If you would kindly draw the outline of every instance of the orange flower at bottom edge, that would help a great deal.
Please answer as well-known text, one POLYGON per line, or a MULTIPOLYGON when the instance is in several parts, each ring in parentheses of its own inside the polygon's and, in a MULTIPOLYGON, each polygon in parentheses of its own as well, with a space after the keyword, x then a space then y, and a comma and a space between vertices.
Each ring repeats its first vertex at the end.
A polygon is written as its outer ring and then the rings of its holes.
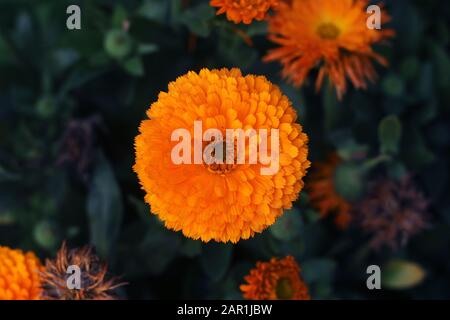
POLYGON ((214 7, 219 7, 219 8, 216 14, 218 15, 226 13, 227 19, 236 23, 242 22, 246 24, 250 24, 254 19, 259 21, 264 19, 269 9, 277 6, 280 0, 211 0, 210 5, 214 7))
POLYGON ((300 275, 300 267, 292 256, 287 256, 286 258, 280 259, 273 258, 268 262, 257 262, 256 268, 251 270, 249 275, 244 278, 247 283, 240 286, 242 292, 245 299, 256 300, 310 300, 307 287, 300 275))
POLYGON ((40 287, 40 279, 39 272, 43 270, 43 267, 34 253, 30 252, 25 253, 21 250, 0 246, 0 300, 39 300, 41 290, 40 287))
MULTIPOLYGON (((269 24, 269 39, 280 46, 269 51, 264 61, 279 61, 283 66, 282 74, 297 86, 303 85, 310 71, 317 66, 319 67, 316 83, 317 91, 321 86, 326 75, 337 90, 337 96, 341 99, 347 88, 347 78, 358 89, 367 87, 367 81, 374 81, 377 73, 371 61, 376 61, 382 65, 387 65, 387 60, 373 50, 372 46, 382 42, 394 35, 394 31, 384 27, 380 30, 368 28, 367 23, 368 16, 366 10, 369 5, 369 0, 293 0, 289 2, 280 2, 275 14, 268 18, 269 24)), ((381 19, 382 23, 388 22, 390 18, 383 9, 381 19)))
POLYGON ((322 218, 331 214, 336 214, 335 222, 338 227, 345 228, 348 226, 351 220, 351 207, 350 203, 338 194, 335 188, 334 181, 334 173, 341 160, 336 154, 332 154, 325 162, 314 163, 312 170, 309 176, 309 180, 306 187, 312 207, 318 210, 322 218))

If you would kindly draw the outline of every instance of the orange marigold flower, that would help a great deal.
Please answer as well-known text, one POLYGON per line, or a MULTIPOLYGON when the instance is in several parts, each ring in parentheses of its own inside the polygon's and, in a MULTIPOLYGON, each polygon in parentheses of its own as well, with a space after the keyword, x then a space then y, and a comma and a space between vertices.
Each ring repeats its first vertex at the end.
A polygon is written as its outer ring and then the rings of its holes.
MULTIPOLYGON (((156 102, 152 104, 147 113, 150 120, 144 120, 140 126, 140 134, 135 138, 136 162, 134 169, 146 194, 145 199, 150 205, 153 213, 157 214, 167 227, 176 231, 181 230, 185 236, 205 241, 234 242, 248 238, 272 225, 285 209, 291 208, 293 202, 303 187, 303 178, 310 163, 307 159, 307 136, 302 131, 302 127, 296 123, 296 112, 287 97, 274 85, 264 77, 251 75, 243 76, 238 69, 203 70, 198 73, 190 72, 169 84, 168 92, 161 92, 156 102), (193 132, 193 121, 202 121, 203 132, 210 127, 224 131, 229 128, 236 129, 279 129, 279 170, 274 175, 264 175, 260 174, 261 164, 210 164, 174 164, 171 160, 171 150, 178 142, 171 142, 171 135, 174 130, 182 128, 193 132)), ((192 145, 196 142, 191 138, 192 145)))
POLYGON ((30 252, 25 253, 21 250, 0 246, 0 300, 38 300, 40 295, 40 280, 39 273, 43 268, 39 260, 34 253, 30 252))
MULTIPOLYGON (((366 26, 368 17, 366 10, 369 4, 369 0, 292 0, 290 4, 286 2, 280 3, 275 15, 269 18, 269 39, 281 46, 270 51, 264 61, 279 60, 284 66, 282 74, 297 86, 301 86, 312 68, 318 66, 319 70, 316 82, 316 90, 320 89, 326 74, 336 88, 338 97, 342 98, 346 90, 346 79, 348 78, 356 88, 366 88, 368 80, 373 82, 376 78, 376 73, 372 63, 372 59, 383 65, 387 65, 386 59, 373 51, 371 46, 395 35, 391 29, 370 29, 366 26)), ((382 23, 389 21, 389 16, 383 12, 382 17, 382 23)))
POLYGON ((210 5, 214 7, 219 7, 219 8, 216 14, 218 15, 226 13, 227 19, 236 23, 242 22, 246 24, 250 24, 254 18, 259 21, 264 19, 269 9, 277 6, 280 0, 211 0, 210 5))
POLYGON ((307 287, 300 275, 300 268, 295 260, 291 255, 283 259, 272 258, 269 262, 257 262, 256 268, 251 270, 249 275, 244 278, 247 283, 240 286, 242 292, 245 299, 256 300, 309 300, 310 298, 307 287))
POLYGON ((340 196, 336 190, 334 182, 334 176, 336 169, 341 162, 341 159, 336 154, 332 154, 326 162, 319 163, 314 163, 307 185, 307 190, 309 197, 312 206, 317 209, 322 217, 327 216, 332 213, 336 215, 335 221, 336 225, 342 228, 346 228, 349 224, 351 220, 351 206, 349 202, 341 196, 340 196))

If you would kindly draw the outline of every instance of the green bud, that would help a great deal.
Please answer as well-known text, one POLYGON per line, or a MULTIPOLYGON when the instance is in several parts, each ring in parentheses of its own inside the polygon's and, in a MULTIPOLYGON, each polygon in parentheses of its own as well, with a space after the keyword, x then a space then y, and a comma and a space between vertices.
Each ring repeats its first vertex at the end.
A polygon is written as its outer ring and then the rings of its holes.
POLYGON ((398 152, 401 140, 402 134, 402 124, 399 118, 395 115, 389 115, 382 119, 378 127, 378 134, 380 145, 380 152, 387 154, 394 154, 398 152))
POLYGON ((353 162, 345 162, 339 165, 336 169, 334 175, 334 181, 335 189, 338 194, 345 199, 349 201, 355 201, 361 198, 364 193, 365 189, 365 174, 366 170, 359 163, 353 162))
POLYGON ((382 269, 382 286, 391 289, 406 289, 414 287, 422 282, 426 275, 426 274, 422 267, 417 264, 413 262, 402 260, 390 260, 382 269))
POLYGON ((109 31, 106 35, 104 41, 104 47, 107 53, 112 57, 117 59, 121 59, 127 56, 131 52, 132 48, 132 40, 128 33, 123 30, 118 29, 114 29, 109 31))
POLYGON ((54 249, 58 245, 59 239, 59 232, 57 227, 55 224, 48 221, 40 221, 34 228, 33 233, 35 241, 44 249, 54 249))
POLYGON ((43 118, 48 118, 52 116, 55 113, 56 109, 56 105, 52 96, 44 96, 39 99, 36 104, 36 110, 39 116, 43 118))
POLYGON ((276 222, 270 227, 270 231, 273 236, 278 239, 284 241, 289 241, 295 238, 300 232, 303 225, 303 221, 300 215, 300 211, 296 209, 292 209, 284 212, 284 214, 278 218, 276 222))
POLYGON ((393 97, 400 97, 403 93, 404 89, 404 85, 402 79, 397 76, 393 74, 392 74, 385 77, 382 82, 382 88, 386 95, 393 97))

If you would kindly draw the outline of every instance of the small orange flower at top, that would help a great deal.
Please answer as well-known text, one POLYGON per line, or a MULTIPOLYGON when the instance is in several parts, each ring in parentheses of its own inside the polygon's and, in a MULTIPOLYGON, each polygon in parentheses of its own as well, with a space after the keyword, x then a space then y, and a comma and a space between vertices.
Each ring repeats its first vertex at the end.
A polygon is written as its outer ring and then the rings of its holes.
MULTIPOLYGON (((356 88, 367 88, 367 81, 374 81, 377 74, 371 61, 374 60, 383 65, 387 65, 387 60, 373 50, 372 46, 393 36, 394 32, 389 29, 368 29, 367 20, 369 16, 365 11, 369 4, 369 0, 293 0, 289 3, 281 1, 274 16, 269 17, 269 39, 281 46, 270 51, 265 58, 265 62, 279 60, 283 65, 282 75, 287 78, 296 86, 302 86, 308 74, 314 67, 318 66, 318 75, 316 81, 316 90, 319 90, 326 75, 331 82, 335 86, 338 97, 341 99, 347 88, 347 77, 356 88)), ((386 22, 391 20, 386 13, 382 13, 381 22, 386 22)))
POLYGON ((43 270, 43 267, 34 253, 30 252, 25 253, 21 250, 0 246, 0 300, 39 300, 41 290, 40 287, 40 277, 39 273, 43 270))
POLYGON ((351 221, 351 205, 348 201, 338 194, 335 187, 334 178, 336 169, 341 162, 341 160, 338 155, 333 154, 324 162, 318 162, 314 163, 311 173, 308 178, 307 190, 312 207, 316 208, 322 217, 328 216, 330 214, 335 214, 335 224, 343 229, 347 227, 351 221))
POLYGON ((237 24, 238 23, 242 22, 245 24, 250 24, 254 19, 259 21, 264 19, 267 13, 270 8, 275 8, 278 4, 280 0, 211 0, 210 5, 214 7, 220 7, 216 14, 218 15, 226 13, 227 19, 237 24))
POLYGON ((277 87, 262 76, 242 75, 239 69, 202 70, 198 73, 190 72, 169 84, 168 92, 160 92, 158 99, 147 112, 149 118, 141 123, 135 142, 136 158, 134 169, 146 194, 145 200, 169 229, 182 232, 187 237, 204 241, 233 242, 248 238, 272 225, 285 209, 291 208, 304 184, 302 180, 310 163, 307 159, 308 149, 307 145, 308 139, 300 124, 296 123, 296 112, 288 98, 277 87), (271 149, 280 147, 276 154, 278 170, 267 176, 260 170, 265 166, 258 162, 239 162, 228 156, 228 145, 235 150, 252 149, 258 160, 264 153, 263 148, 253 148, 234 142, 229 143, 221 138, 215 139, 207 146, 203 144, 201 131, 215 131, 225 135, 230 129, 245 132, 253 131, 255 135, 249 140, 256 141, 262 140, 261 130, 278 132, 278 147, 271 142, 271 149), (212 145, 221 149, 227 148, 227 161, 196 163, 195 149, 204 155, 212 145), (181 143, 190 147, 183 152, 183 161, 173 162, 173 151, 181 143), (174 132, 188 132, 188 137, 182 136, 182 142, 171 139, 174 132), (199 124, 200 134, 196 134, 195 124, 199 124))
POLYGON ((310 300, 308 289, 300 275, 300 268, 295 260, 291 255, 281 259, 272 258, 269 262, 257 262, 256 268, 251 270, 249 275, 244 278, 247 283, 240 286, 242 292, 245 299, 254 300, 310 300))

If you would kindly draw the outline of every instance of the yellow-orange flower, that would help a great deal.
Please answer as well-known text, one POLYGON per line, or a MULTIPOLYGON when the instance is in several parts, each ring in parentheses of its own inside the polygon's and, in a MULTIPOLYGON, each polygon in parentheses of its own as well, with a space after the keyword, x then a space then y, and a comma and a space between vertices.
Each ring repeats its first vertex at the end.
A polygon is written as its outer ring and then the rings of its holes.
POLYGON ((246 24, 250 24, 254 19, 259 21, 264 19, 269 9, 277 6, 280 0, 211 0, 210 5, 214 7, 219 7, 219 8, 216 14, 218 15, 226 13, 227 19, 236 23, 242 22, 246 24))
POLYGON ((312 206, 317 209, 322 217, 328 216, 330 214, 335 214, 335 221, 336 225, 342 228, 346 228, 349 224, 351 220, 351 204, 337 193, 334 182, 334 176, 337 166, 340 164, 341 160, 336 154, 332 154, 325 162, 320 162, 314 163, 311 173, 308 178, 307 189, 310 201, 312 206))
POLYGON ((302 131, 302 127, 296 122, 296 112, 288 99, 277 86, 269 82, 265 77, 251 75, 243 76, 239 69, 203 70, 198 73, 190 72, 169 84, 168 92, 161 92, 156 102, 152 104, 146 115, 151 119, 142 121, 135 143, 136 151, 136 162, 134 169, 146 194, 145 199, 150 205, 153 213, 157 214, 167 227, 176 231, 181 230, 185 236, 205 241, 234 242, 248 238, 272 225, 285 209, 289 209, 303 187, 302 180, 310 163, 307 159, 307 136, 302 131), (183 128, 193 133, 193 121, 202 121, 203 132, 209 128, 224 129, 268 129, 274 128, 279 129, 279 171, 272 175, 264 175, 260 174, 261 164, 236 164, 232 165, 174 164, 171 159, 171 150, 178 142, 171 142, 171 134, 176 129, 183 128))
POLYGON ((25 253, 18 249, 14 250, 7 247, 0 246, 0 300, 38 300, 41 292, 40 285, 40 279, 39 272, 43 270, 43 268, 39 260, 34 253, 30 252, 25 253))
POLYGON ((300 275, 300 268, 292 256, 288 256, 283 259, 272 258, 269 262, 257 262, 256 268, 251 270, 249 275, 244 278, 247 283, 240 286, 242 292, 245 299, 256 300, 309 300, 310 298, 307 287, 300 275))
MULTIPOLYGON (((282 75, 298 86, 302 85, 311 69, 318 66, 318 73, 316 81, 316 90, 320 88, 326 75, 335 87, 339 98, 345 93, 347 86, 347 77, 356 88, 366 88, 368 81, 376 80, 376 74, 372 61, 374 60, 383 65, 387 65, 386 59, 374 51, 372 46, 394 35, 392 30, 383 28, 380 30, 367 28, 367 22, 368 16, 366 10, 369 4, 369 0, 293 0, 289 3, 285 2, 280 3, 275 15, 269 18, 269 39, 281 46, 270 51, 264 61, 279 60, 283 65, 282 75)), ((382 23, 386 22, 390 19, 386 13, 382 12, 382 23)))

